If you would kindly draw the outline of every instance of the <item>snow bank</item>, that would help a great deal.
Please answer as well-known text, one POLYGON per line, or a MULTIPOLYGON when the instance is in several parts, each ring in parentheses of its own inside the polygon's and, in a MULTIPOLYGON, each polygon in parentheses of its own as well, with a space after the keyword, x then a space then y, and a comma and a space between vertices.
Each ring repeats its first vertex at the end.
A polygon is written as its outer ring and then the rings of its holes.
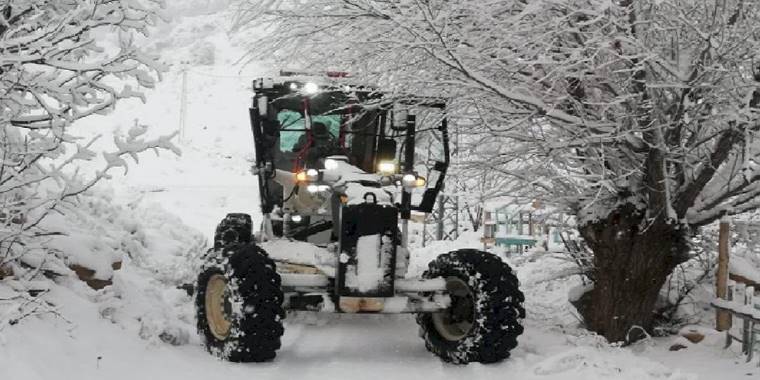
POLYGON ((115 264, 122 266, 132 265, 151 270, 157 278, 168 282, 177 283, 190 280, 194 275, 190 263, 200 255, 206 244, 206 238, 198 232, 188 228, 175 216, 162 209, 160 205, 137 203, 125 206, 114 204, 114 192, 103 186, 94 191, 80 196, 78 207, 72 209, 64 214, 56 214, 42 222, 42 226, 48 231, 57 233, 41 245, 45 250, 57 253, 68 266, 79 265, 95 271, 95 278, 106 280, 113 277, 115 264))
POLYGON ((430 242, 424 247, 418 247, 410 248, 410 257, 409 268, 406 278, 418 277, 428 268, 428 264, 437 258, 439 255, 460 249, 483 249, 483 243, 479 242, 483 232, 468 231, 461 234, 457 240, 453 241, 434 241, 430 242))
POLYGON ((532 372, 539 377, 569 379, 601 379, 605 378, 622 380, 627 379, 634 380, 649 379, 688 380, 695 379, 694 375, 684 374, 659 363, 648 361, 633 355, 624 350, 618 349, 586 347, 577 347, 548 358, 535 365, 532 372))
MULTIPOLYGON (((64 235, 54 236, 42 246, 54 251, 68 265, 77 264, 96 269, 99 278, 113 279, 113 284, 97 291, 91 289, 70 272, 54 280, 40 280, 43 286, 35 285, 28 281, 5 280, 0 282, 0 294, 14 294, 14 290, 32 289, 46 291, 36 303, 38 316, 25 317, 13 326, 2 325, 3 316, 13 314, 13 303, 0 302, 0 332, 8 332, 8 343, 0 339, 0 369, 8 347, 31 354, 41 348, 36 346, 40 340, 47 340, 44 346, 67 347, 81 335, 104 334, 116 348, 125 343, 124 336, 157 344, 183 345, 198 340, 195 336, 192 298, 177 286, 186 283, 193 282, 197 273, 200 255, 205 252, 206 237, 190 228, 156 204, 134 204, 123 206, 113 202, 113 193, 101 185, 92 192, 81 196, 77 211, 59 215, 46 221, 44 227, 50 231, 61 231, 64 235), (121 270, 112 270, 111 263, 122 262, 121 270)), ((1 376, 5 378, 35 378, 31 377, 1 376)))
POLYGON ((729 272, 733 274, 738 275, 756 283, 760 283, 760 267, 755 266, 753 262, 746 258, 738 255, 733 255, 729 261, 729 272))
POLYGON ((571 288, 568 293, 568 301, 572 303, 579 301, 583 295, 593 290, 595 284, 588 282, 590 283, 578 285, 571 288))

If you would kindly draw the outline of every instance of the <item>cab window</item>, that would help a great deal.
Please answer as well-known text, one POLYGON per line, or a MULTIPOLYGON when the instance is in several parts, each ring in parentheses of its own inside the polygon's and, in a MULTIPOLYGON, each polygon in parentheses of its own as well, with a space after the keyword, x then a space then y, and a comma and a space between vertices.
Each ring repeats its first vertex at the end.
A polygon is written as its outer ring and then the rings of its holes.
MULTIPOLYGON (((299 140, 305 138, 306 133, 305 122, 301 113, 290 110, 282 110, 277 114, 277 118, 280 125, 280 142, 279 147, 281 152, 292 152, 299 140)), ((315 115, 311 117, 312 122, 320 122, 326 125, 330 134, 337 139, 339 136, 341 121, 341 115, 315 115)))
POLYGON ((305 134, 305 125, 303 117, 300 113, 288 110, 280 111, 277 116, 280 127, 280 151, 285 152, 292 152, 293 148, 301 136, 305 134))

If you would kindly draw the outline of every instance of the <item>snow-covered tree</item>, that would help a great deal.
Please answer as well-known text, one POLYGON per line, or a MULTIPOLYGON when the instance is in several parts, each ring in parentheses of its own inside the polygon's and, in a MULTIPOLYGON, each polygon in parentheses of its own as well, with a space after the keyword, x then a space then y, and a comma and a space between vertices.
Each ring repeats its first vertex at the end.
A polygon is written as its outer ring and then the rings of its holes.
POLYGON ((580 232, 594 253, 595 287, 583 296, 578 306, 587 326, 615 342, 630 339, 634 326, 651 327, 653 307, 664 281, 674 268, 688 258, 688 240, 693 230, 711 223, 726 215, 743 213, 760 207, 756 106, 760 101, 760 7, 748 0, 502 0, 480 1, 446 0, 249 0, 239 3, 238 28, 269 26, 270 34, 252 44, 252 54, 267 54, 294 66, 331 69, 349 69, 357 79, 371 79, 398 94, 440 94, 452 99, 452 109, 478 113, 481 124, 467 133, 487 133, 495 143, 477 149, 483 163, 515 179, 508 191, 566 207, 576 213, 580 232))
POLYGON ((109 176, 112 168, 126 168, 125 158, 137 159, 137 154, 150 149, 176 149, 168 136, 152 140, 143 138, 146 128, 137 125, 124 136, 114 136, 114 150, 100 153, 93 148, 95 139, 84 140, 76 134, 75 121, 94 114, 107 113, 120 99, 141 97, 139 89, 153 86, 161 69, 155 58, 146 54, 134 45, 133 41, 155 23, 159 1, 149 0, 11 0, 0 2, 0 151, 0 279, 12 274, 20 279, 40 273, 42 268, 57 258, 52 254, 33 252, 41 247, 34 243, 48 235, 66 232, 44 230, 41 226, 43 220, 53 212, 65 213, 68 207, 75 207, 77 196, 109 176), (80 162, 96 160, 101 153, 102 167, 90 173, 80 168, 80 162))

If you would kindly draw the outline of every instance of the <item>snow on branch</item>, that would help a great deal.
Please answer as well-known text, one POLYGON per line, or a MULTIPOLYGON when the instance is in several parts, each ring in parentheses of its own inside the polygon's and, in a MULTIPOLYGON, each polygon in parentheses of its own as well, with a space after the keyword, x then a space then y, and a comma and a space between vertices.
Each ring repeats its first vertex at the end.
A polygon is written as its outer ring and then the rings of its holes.
POLYGON ((285 66, 348 71, 358 81, 368 81, 396 94, 443 96, 449 98, 451 119, 468 127, 459 130, 461 162, 471 168, 487 168, 513 180, 513 185, 504 185, 504 192, 530 199, 542 199, 571 209, 588 222, 603 217, 621 204, 633 204, 650 218, 695 226, 706 225, 726 214, 742 213, 760 207, 753 198, 760 194, 757 140, 760 97, 760 9, 745 0, 715 0, 696 2, 685 0, 607 1, 600 0, 474 1, 365 0, 239 0, 236 27, 241 33, 270 31, 259 39, 251 39, 250 54, 270 53, 285 66))
MULTIPOLYGON (((77 135, 75 122, 81 118, 109 112, 119 100, 130 98, 143 99, 142 89, 152 88, 159 79, 163 68, 154 57, 141 50, 134 42, 137 35, 145 35, 158 19, 158 11, 162 4, 160 0, 74 0, 70 1, 10 0, 0 4, 0 163, 0 281, 6 273, 12 273, 14 278, 28 281, 64 260, 56 252, 48 252, 37 263, 21 262, 21 257, 35 246, 34 241, 66 232, 44 230, 40 223, 53 213, 64 214, 76 206, 77 197, 111 175, 115 168, 127 169, 127 158, 137 162, 139 152, 168 150, 179 154, 179 150, 171 141, 174 135, 146 139, 147 127, 136 125, 124 136, 115 136, 113 151, 100 152, 94 149, 95 139, 84 140, 77 135), (82 162, 103 160, 103 167, 91 173, 82 168, 82 162)), ((45 308, 38 299, 22 299, 21 317, 45 308)))

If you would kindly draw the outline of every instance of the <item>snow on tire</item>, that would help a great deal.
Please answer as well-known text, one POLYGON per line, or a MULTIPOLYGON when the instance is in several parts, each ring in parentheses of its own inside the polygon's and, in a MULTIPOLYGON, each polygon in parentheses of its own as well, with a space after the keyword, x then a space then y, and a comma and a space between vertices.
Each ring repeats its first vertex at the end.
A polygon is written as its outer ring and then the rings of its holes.
POLYGON ((283 299, 280 276, 276 272, 275 264, 260 247, 250 244, 231 244, 220 250, 216 250, 207 257, 197 281, 196 312, 198 330, 208 351, 214 355, 233 362, 258 362, 272 360, 281 345, 280 339, 284 331, 282 322, 285 315, 282 305, 283 299))
POLYGON ((421 313, 416 316, 427 349, 447 362, 462 364, 473 362, 492 363, 508 358, 511 350, 517 346, 517 337, 524 331, 520 321, 525 317, 525 311, 523 306, 524 296, 519 289, 518 280, 508 265, 490 253, 469 249, 464 249, 443 254, 429 264, 429 268, 422 276, 426 278, 442 277, 447 280, 447 287, 453 303, 446 311, 439 313, 421 313))
POLYGON ((252 220, 250 215, 242 213, 230 213, 217 225, 214 237, 214 249, 217 250, 222 248, 227 245, 237 243, 249 243, 252 239, 252 220))

